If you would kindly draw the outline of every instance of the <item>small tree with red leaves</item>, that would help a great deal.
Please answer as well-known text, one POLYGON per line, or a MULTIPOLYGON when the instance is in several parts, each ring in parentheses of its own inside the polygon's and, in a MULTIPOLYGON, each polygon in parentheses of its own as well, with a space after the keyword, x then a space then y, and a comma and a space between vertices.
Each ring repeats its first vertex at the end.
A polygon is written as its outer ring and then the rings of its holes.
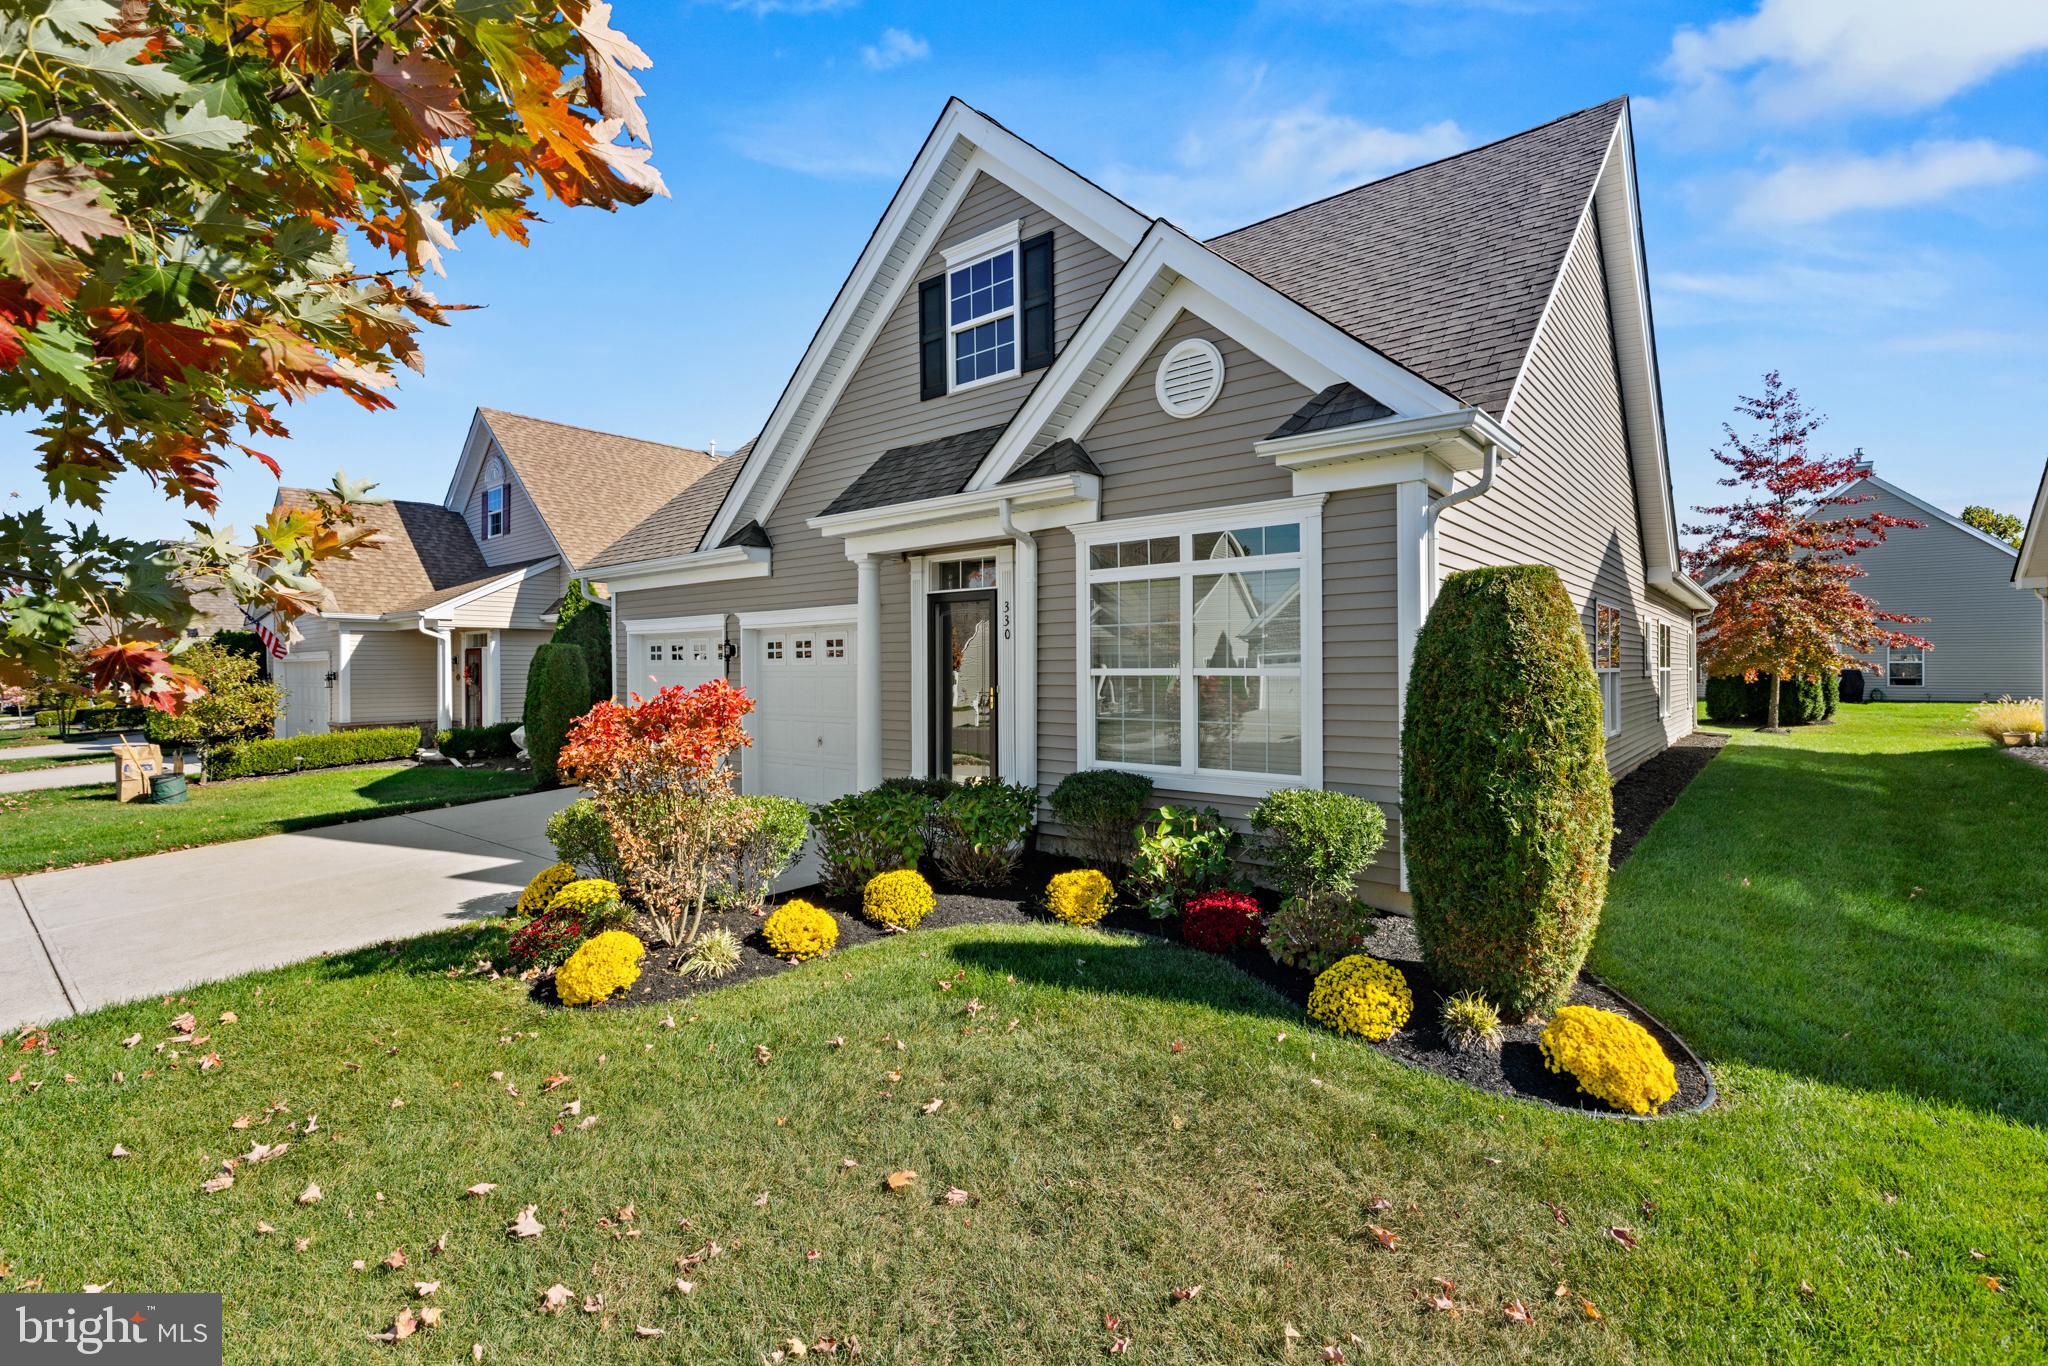
POLYGON ((734 844, 751 829, 751 813, 733 796, 730 757, 737 748, 752 743, 740 723, 755 705, 750 696, 721 678, 691 689, 669 686, 644 703, 636 694, 630 706, 602 700, 573 725, 558 756, 558 770, 567 780, 584 785, 609 829, 630 885, 669 946, 689 945, 697 938, 709 892, 718 885, 734 844))
POLYGON ((1741 502, 1695 508, 1712 521, 1685 529, 1707 539, 1686 555, 1689 572, 1707 586, 1716 602, 1699 644, 1708 669, 1717 675, 1769 676, 1767 730, 1778 731, 1780 681, 1859 665, 1857 656, 1883 645, 1933 648, 1920 637, 1890 628, 1925 620, 1882 610, 1853 585, 1866 572, 1853 561, 1857 552, 1883 542, 1890 530, 1920 528, 1923 523, 1875 511, 1845 511, 1871 499, 1841 491, 1868 468, 1860 453, 1843 458, 1808 452, 1807 441, 1825 419, 1808 411, 1775 370, 1765 375, 1762 395, 1741 397, 1735 411, 1755 425, 1748 434, 1724 423, 1725 445, 1711 454, 1732 472, 1721 485, 1751 490, 1741 502))

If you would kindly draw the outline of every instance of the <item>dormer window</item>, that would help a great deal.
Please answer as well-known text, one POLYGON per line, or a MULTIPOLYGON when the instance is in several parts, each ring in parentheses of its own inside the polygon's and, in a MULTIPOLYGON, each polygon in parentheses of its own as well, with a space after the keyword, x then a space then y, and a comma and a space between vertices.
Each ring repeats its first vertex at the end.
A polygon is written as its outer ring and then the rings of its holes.
POLYGON ((481 481, 479 528, 479 539, 488 540, 503 536, 509 529, 509 485, 504 465, 495 456, 486 464, 481 481))
POLYGON ((918 300, 922 398, 931 399, 1050 365, 1052 354, 1052 233, 1019 242, 1020 221, 1013 221, 978 236, 943 248, 944 273, 921 282, 918 300))

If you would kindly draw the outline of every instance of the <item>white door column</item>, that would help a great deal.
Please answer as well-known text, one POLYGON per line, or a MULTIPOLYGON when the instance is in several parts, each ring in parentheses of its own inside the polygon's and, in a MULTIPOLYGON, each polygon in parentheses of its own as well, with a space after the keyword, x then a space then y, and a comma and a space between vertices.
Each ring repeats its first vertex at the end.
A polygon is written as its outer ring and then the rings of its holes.
POLYGON ((434 634, 436 646, 436 731, 452 729, 453 724, 453 652, 452 633, 444 629, 434 634))
POLYGON ((873 788, 881 782, 881 665, 880 650, 881 616, 878 560, 870 554, 855 558, 857 573, 855 709, 856 745, 855 779, 858 790, 873 788))

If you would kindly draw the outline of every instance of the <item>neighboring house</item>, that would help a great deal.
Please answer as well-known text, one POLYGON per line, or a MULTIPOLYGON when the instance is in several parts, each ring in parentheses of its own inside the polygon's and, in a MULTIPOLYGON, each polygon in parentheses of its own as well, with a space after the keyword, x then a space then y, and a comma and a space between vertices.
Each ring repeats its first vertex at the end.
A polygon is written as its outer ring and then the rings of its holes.
POLYGON ((2044 468, 2043 476, 2028 519, 2025 536, 2012 570, 2011 580, 2015 587, 2033 592, 2039 599, 2037 630, 2042 649, 2028 691, 2035 698, 2048 697, 2048 468, 2044 468))
MULTIPOLYGON (((1383 802, 1398 834, 1401 708, 1414 639, 1443 573, 1475 565, 1553 563, 1581 611, 1607 706, 1610 767, 1624 773, 1693 728, 1694 614, 1712 603, 1679 569, 1625 101, 1619 99, 1485 147, 1364 186, 1205 242, 1141 213, 958 101, 948 103, 757 438, 725 478, 691 487, 580 568, 611 601, 620 694, 728 675, 757 698, 742 786, 819 801, 900 774, 996 775, 1047 791, 1076 768, 1115 767, 1151 774, 1161 800, 1214 804, 1236 818, 1278 786, 1326 787, 1383 802)), ((1404 903, 1397 842, 1370 876, 1373 900, 1404 903)))
POLYGON ((1872 700, 1981 701, 2002 696, 2039 696, 2044 630, 2038 603, 2012 590, 2017 555, 2012 547, 1916 495, 1873 475, 1864 473, 1843 488, 1844 496, 1866 499, 1849 511, 1851 515, 1882 513, 1923 523, 1918 529, 1893 529, 1883 543, 1857 552, 1853 559, 1866 573, 1854 586, 1887 611, 1926 619, 1923 624, 1899 626, 1898 630, 1927 639, 1934 648, 1889 647, 1865 658, 1865 698, 1872 700))
MULTIPOLYGON (((300 619, 289 655, 276 669, 287 696, 279 732, 289 735, 339 728, 413 723, 436 729, 519 720, 528 669, 534 651, 547 640, 573 568, 612 542, 618 526, 643 518, 724 464, 704 452, 583 429, 489 409, 479 409, 442 504, 400 501, 369 505, 369 521, 387 536, 387 544, 322 566, 320 578, 329 598, 318 614, 300 619)), ((278 497, 285 506, 310 506, 307 492, 286 488, 278 497)))

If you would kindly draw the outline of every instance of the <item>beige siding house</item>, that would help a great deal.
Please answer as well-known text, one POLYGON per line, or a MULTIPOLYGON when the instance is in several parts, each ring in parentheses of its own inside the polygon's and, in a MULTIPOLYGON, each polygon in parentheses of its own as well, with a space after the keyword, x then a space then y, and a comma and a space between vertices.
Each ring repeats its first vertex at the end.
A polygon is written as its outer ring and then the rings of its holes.
MULTIPOLYGON (((611 601, 619 693, 728 676, 757 697, 742 786, 820 801, 900 774, 995 775, 1047 791, 1078 768, 1147 772, 1162 799, 1211 804, 1236 817, 1279 786, 1331 787, 1384 802, 1398 834, 1401 711, 1413 641, 1444 574, 1470 565, 1553 563, 1581 608, 1608 710, 1610 767, 1624 773, 1691 729, 1694 615, 1711 601, 1679 572, 1625 102, 1617 100, 1471 152, 1346 192, 1206 242, 1141 213, 956 100, 941 116, 756 440, 574 567, 611 601)), ((1398 839, 1368 883, 1374 900, 1406 903, 1398 839)))
MULTIPOLYGON (((442 504, 400 501, 371 505, 370 519, 386 539, 378 549, 322 568, 326 600, 318 613, 300 619, 288 655, 275 666, 286 695, 280 732, 298 734, 337 728, 417 724, 425 731, 519 720, 531 657, 548 640, 574 564, 609 544, 620 521, 645 517, 719 465, 706 453, 484 409, 474 419, 442 504)), ((281 505, 305 506, 312 495, 288 488, 278 495, 281 505)))
POLYGON ((1890 648, 1866 659, 1864 696, 1893 701, 1976 701, 2040 695, 2043 642, 2041 604, 2030 595, 2013 592, 2019 554, 2010 546, 1911 493, 1873 475, 1864 475, 1842 489, 1843 496, 1860 499, 1854 514, 1880 513, 1921 523, 1918 528, 1893 530, 1881 544, 1858 551, 1854 562, 1866 572, 1855 586, 1885 610, 1926 620, 1900 629, 1928 640, 1933 649, 1890 648))
POLYGON ((2032 695, 2037 698, 2048 697, 2048 466, 2044 470, 2031 511, 2025 536, 2012 572, 2012 585, 2037 597, 2043 644, 2038 671, 2032 674, 2032 695))

